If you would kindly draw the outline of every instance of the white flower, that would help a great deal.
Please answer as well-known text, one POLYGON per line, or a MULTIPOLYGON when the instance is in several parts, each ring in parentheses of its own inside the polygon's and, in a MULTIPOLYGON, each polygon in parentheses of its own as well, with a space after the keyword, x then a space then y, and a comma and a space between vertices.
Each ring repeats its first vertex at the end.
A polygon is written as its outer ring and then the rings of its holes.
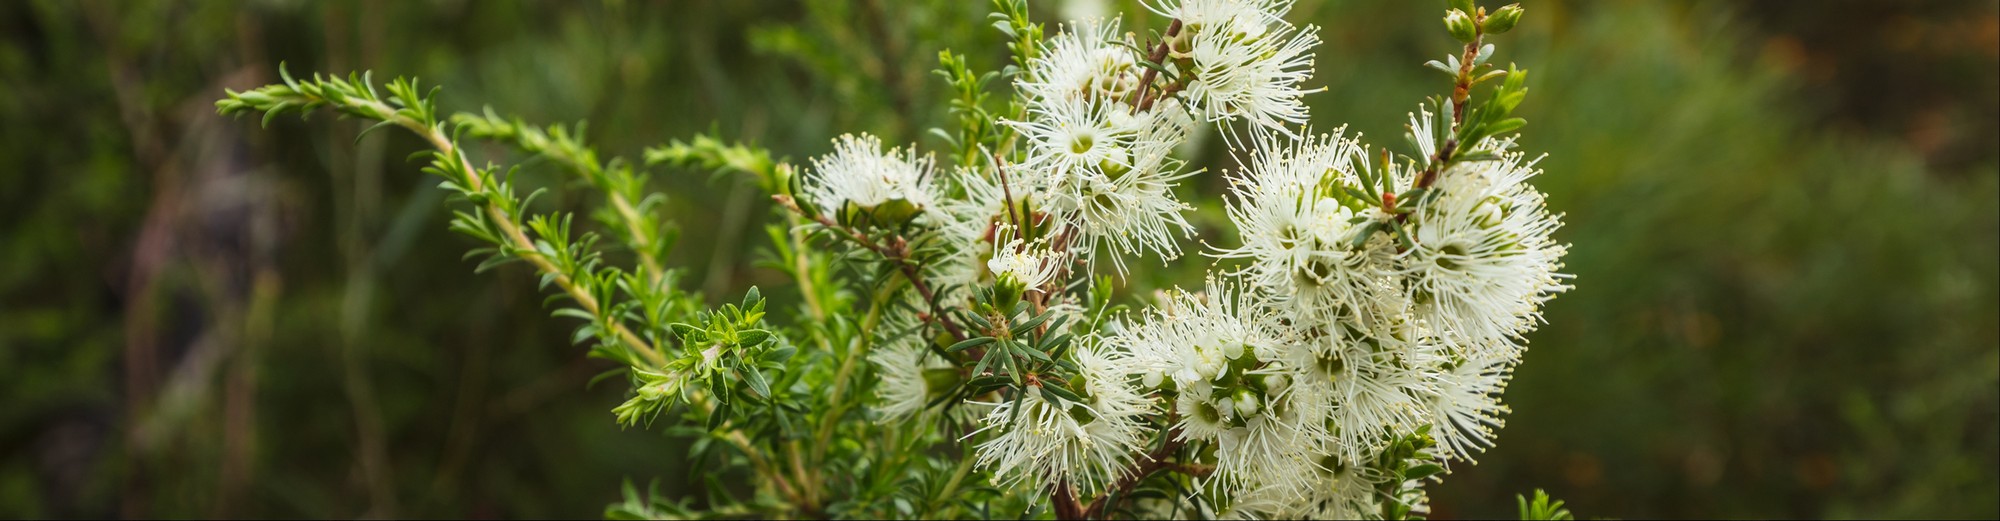
POLYGON ((1131 145, 1135 135, 1124 110, 1108 103, 1078 98, 1045 98, 1030 103, 1027 121, 1007 121, 1028 143, 1027 159, 1021 166, 1033 175, 1035 179, 1054 190, 1061 190, 1073 197, 1082 197, 1077 191, 1082 180, 1103 175, 1104 169, 1129 169, 1131 165, 1131 145))
POLYGON ((1355 170, 1369 167, 1353 160, 1362 154, 1361 146, 1336 133, 1298 141, 1263 136, 1246 172, 1232 179, 1235 196, 1228 203, 1227 212, 1243 240, 1241 247, 1219 252, 1219 256, 1251 259, 1241 272, 1245 278, 1291 305, 1304 322, 1324 323, 1347 315, 1368 324, 1379 317, 1403 312, 1392 238, 1379 231, 1357 245, 1356 236, 1370 225, 1388 218, 1378 212, 1379 202, 1362 200, 1351 193, 1363 185, 1355 170))
POLYGON ((1389 478, 1376 470, 1326 459, 1303 471, 1311 475, 1307 485, 1300 489, 1290 490, 1279 487, 1264 487, 1252 490, 1236 499, 1230 506, 1230 510, 1240 516, 1267 519, 1364 519, 1379 516, 1381 500, 1376 487, 1389 478))
MULTIPOLYGON (((1130 255, 1153 253, 1165 260, 1177 258, 1181 251, 1176 241, 1191 234, 1193 228, 1182 215, 1190 206, 1176 198, 1172 190, 1178 182, 1199 172, 1182 172, 1184 162, 1170 156, 1173 150, 1186 140, 1193 123, 1178 105, 1162 105, 1132 121, 1137 127, 1127 153, 1131 163, 1101 169, 1094 175, 1079 179, 1075 190, 1059 192, 1051 205, 1064 211, 1083 252, 1094 253, 1113 248, 1118 253, 1130 255), (1076 194, 1075 200, 1063 199, 1061 194, 1076 194)), ((1122 274, 1125 265, 1120 255, 1107 255, 1122 274)))
POLYGON ((1234 412, 1217 406, 1212 396, 1212 386, 1201 386, 1186 389, 1180 392, 1175 401, 1175 410, 1182 420, 1178 425, 1185 438, 1205 440, 1217 439, 1231 428, 1230 421, 1234 412))
POLYGON ((1018 82, 1021 90, 1029 99, 1096 101, 1112 104, 1128 102, 1136 89, 1144 72, 1132 50, 1112 42, 1119 40, 1117 19, 1110 22, 1089 20, 1072 22, 1044 44, 1042 54, 1029 64, 1028 75, 1018 82))
POLYGON ((1191 70, 1180 71, 1191 76, 1183 94, 1195 112, 1210 122, 1241 118, 1261 129, 1290 134, 1285 126, 1305 124, 1308 112, 1301 97, 1308 92, 1299 85, 1313 74, 1311 49, 1319 44, 1316 27, 1295 28, 1281 18, 1292 5, 1291 0, 1184 0, 1160 10, 1162 14, 1182 21, 1182 34, 1172 42, 1173 56, 1191 60, 1191 70))
POLYGON ((1313 389, 1330 407, 1330 437, 1324 440, 1325 452, 1351 463, 1363 462, 1378 452, 1391 437, 1409 433, 1426 420, 1418 395, 1431 393, 1425 371, 1434 361, 1421 344, 1408 339, 1409 334, 1373 335, 1345 326, 1330 328, 1339 332, 1307 343, 1312 349, 1299 351, 1314 358, 1299 386, 1313 389))
POLYGON ((914 147, 906 152, 897 147, 883 153, 880 140, 869 134, 854 135, 848 134, 836 139, 833 153, 813 159, 814 167, 805 179, 806 191, 812 201, 832 217, 838 218, 845 207, 850 204, 862 209, 873 211, 916 212, 930 208, 935 198, 935 181, 932 177, 933 161, 929 156, 919 157, 914 147), (907 203, 908 207, 894 208, 901 205, 894 202, 907 203))
POLYGON ((877 381, 876 393, 880 403, 877 409, 884 418, 893 420, 913 417, 924 411, 933 393, 946 391, 946 389, 933 389, 930 380, 934 371, 956 371, 952 365, 930 351, 923 343, 927 340, 918 335, 905 335, 901 338, 877 347, 869 353, 868 359, 875 366, 877 381))
POLYGON ((1435 376, 1431 385, 1436 391, 1429 397, 1428 418, 1433 427, 1430 433, 1437 442, 1440 453, 1447 457, 1474 462, 1472 455, 1493 445, 1494 431, 1504 425, 1503 415, 1509 410, 1500 400, 1516 362, 1513 348, 1468 350, 1462 360, 1447 364, 1435 376))
POLYGON ((1017 176, 1008 178, 1005 189, 991 171, 959 169, 954 177, 963 191, 964 197, 947 198, 938 202, 941 216, 937 236, 943 246, 941 260, 926 265, 926 274, 937 290, 952 293, 940 297, 943 302, 963 302, 990 272, 988 262, 995 257, 997 242, 1003 240, 999 235, 1012 223, 1031 218, 1022 202, 1033 193, 1030 184, 1017 176), (1010 196, 1014 207, 1009 209, 1010 196))
POLYGON ((1318 449, 1327 435, 1325 424, 1329 410, 1324 399, 1311 393, 1311 388, 1298 386, 1276 388, 1268 383, 1273 376, 1291 377, 1292 370, 1277 364, 1270 364, 1258 369, 1245 371, 1243 382, 1233 386, 1227 404, 1235 409, 1235 426, 1218 438, 1215 473, 1207 483, 1218 484, 1233 494, 1264 486, 1296 488, 1305 486, 1311 474, 1305 471, 1312 464, 1318 449), (1253 399, 1259 401, 1258 407, 1245 407, 1242 402, 1253 399))
POLYGON ((987 261, 987 266, 997 280, 1005 281, 1010 280, 1021 285, 1024 290, 1032 292, 1044 291, 1045 286, 1058 281, 1058 277, 1065 271, 1068 257, 1065 253, 1049 248, 1041 240, 1031 245, 1016 237, 995 251, 994 256, 987 261))
POLYGON ((1265 310, 1255 302, 1256 296, 1232 282, 1211 278, 1204 293, 1191 293, 1177 290, 1145 317, 1146 321, 1105 339, 1107 343, 1132 353, 1134 367, 1144 385, 1205 394, 1217 379, 1229 374, 1232 362, 1247 357, 1265 356, 1282 349, 1265 310))
POLYGON ((1504 153, 1496 160, 1460 162, 1441 174, 1431 194, 1410 219, 1415 247, 1405 254, 1404 271, 1417 316, 1440 333, 1462 339, 1456 342, 1476 346, 1496 345, 1495 340, 1516 336, 1533 328, 1540 318, 1540 304, 1567 288, 1566 275, 1558 273, 1566 247, 1553 241, 1551 235, 1561 223, 1545 209, 1542 195, 1523 181, 1537 172, 1516 153, 1504 153))
MULTIPOLYGON (((1099 251, 1111 250, 1128 255, 1154 253, 1168 260, 1180 256, 1177 238, 1189 235, 1192 227, 1181 214, 1190 207, 1173 196, 1172 187, 1193 172, 1182 172, 1184 162, 1170 156, 1177 146, 1186 142, 1195 122, 1178 104, 1162 104, 1138 113, 1131 104, 1143 73, 1131 49, 1115 44, 1117 22, 1075 22, 1051 40, 1017 85, 1029 103, 1026 120, 1004 122, 1017 130, 1027 143, 1025 160, 1010 168, 1009 175, 1028 179, 1037 190, 1020 196, 1031 197, 1058 217, 1063 228, 1057 235, 1070 239, 1080 255, 1095 260, 1099 251)), ((1122 274, 1125 262, 1117 255, 1108 255, 1122 274)))
POLYGON ((1327 399, 1295 384, 1303 374, 1280 357, 1294 349, 1267 314, 1260 295, 1226 281, 1211 279, 1204 294, 1176 293, 1141 324, 1107 340, 1108 344, 1131 349, 1141 383, 1176 392, 1175 402, 1181 439, 1216 443, 1216 473, 1207 483, 1215 483, 1232 492, 1261 484, 1284 483, 1299 478, 1326 434, 1327 399))
POLYGON ((1133 457, 1145 446, 1144 416, 1152 413, 1150 402, 1126 384, 1125 375, 1129 373, 1124 355, 1113 351, 1101 351, 1086 345, 1075 350, 1075 360, 1080 370, 1082 403, 1056 397, 1032 385, 1012 399, 991 403, 994 408, 981 419, 982 427, 972 435, 989 432, 994 436, 977 447, 978 464, 991 469, 1002 486, 1025 484, 1044 489, 1066 482, 1088 492, 1130 473, 1133 457))

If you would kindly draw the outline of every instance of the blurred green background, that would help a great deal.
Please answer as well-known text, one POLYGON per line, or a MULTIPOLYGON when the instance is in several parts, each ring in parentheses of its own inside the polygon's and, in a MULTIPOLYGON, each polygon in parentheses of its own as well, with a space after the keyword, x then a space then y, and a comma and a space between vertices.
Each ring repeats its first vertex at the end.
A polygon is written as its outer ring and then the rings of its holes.
MULTIPOLYGON (((990 70, 1007 59, 983 2, 819 1, 662 2, 13 0, 0 3, 0 517, 453 517, 598 516, 626 478, 689 494, 681 444, 654 431, 618 429, 610 419, 620 386, 585 384, 608 366, 567 345, 568 319, 551 319, 521 266, 479 276, 460 256, 472 241, 446 231, 443 194, 405 158, 421 144, 391 131, 358 140, 356 121, 277 119, 266 129, 214 115, 220 92, 274 82, 279 61, 295 72, 368 70, 441 84, 447 109, 493 108, 545 124, 585 120, 600 152, 635 158, 641 148, 711 130, 799 159, 826 151, 834 134, 863 130, 935 148, 925 129, 948 124, 935 53, 948 45, 990 70)), ((1500 39, 1500 58, 1534 69, 1523 147, 1548 154, 1538 183, 1566 218, 1576 290, 1555 300, 1506 399, 1514 411, 1495 449, 1432 488, 1436 517, 1512 516, 1514 494, 1545 487, 1581 515, 1619 517, 2000 517, 2000 176, 2000 1, 1661 2, 1527 0, 1528 21, 1500 39)), ((1346 123, 1388 145, 1420 97, 1444 91, 1444 79, 1417 64, 1452 51, 1437 22, 1442 2, 1302 0, 1289 18, 1323 27, 1312 106, 1320 128, 1346 123)), ((769 206, 747 182, 663 168, 653 175, 682 231, 671 263, 689 269, 686 286, 725 298, 755 283, 782 300, 788 283, 754 264, 769 206)), ((1215 174, 1183 186, 1210 243, 1231 244, 1215 174)), ((543 165, 528 166, 523 183, 558 188, 538 205, 578 210, 594 202, 543 165)), ((1170 269, 1140 268, 1130 291, 1196 282, 1207 261, 1197 255, 1170 269)), ((1040 20, 1142 8, 1125 1, 1033 3, 1040 20)), ((1216 172, 1234 165, 1213 138, 1196 161, 1216 172)))

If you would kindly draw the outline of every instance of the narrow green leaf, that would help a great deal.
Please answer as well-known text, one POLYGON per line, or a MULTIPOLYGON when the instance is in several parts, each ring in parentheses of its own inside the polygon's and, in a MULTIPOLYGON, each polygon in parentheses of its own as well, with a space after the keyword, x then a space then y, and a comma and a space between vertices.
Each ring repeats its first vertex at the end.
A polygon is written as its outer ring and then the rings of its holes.
POLYGON ((993 343, 997 340, 992 337, 978 337, 958 342, 947 348, 946 352, 958 352, 977 347, 993 343))
POLYGON ((768 382, 760 370, 753 366, 748 366, 743 372, 746 382, 757 396, 767 398, 772 396, 768 382))

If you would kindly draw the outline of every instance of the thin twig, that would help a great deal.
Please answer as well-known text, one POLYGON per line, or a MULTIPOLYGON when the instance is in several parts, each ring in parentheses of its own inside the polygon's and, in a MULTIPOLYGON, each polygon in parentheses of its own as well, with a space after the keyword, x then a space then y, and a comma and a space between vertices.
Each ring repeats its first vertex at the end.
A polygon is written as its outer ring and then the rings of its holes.
MULTIPOLYGON (((1179 34, 1183 27, 1182 21, 1178 19, 1173 19, 1161 41, 1157 43, 1148 58, 1150 62, 1157 65, 1167 57, 1171 41, 1179 34)), ((1158 72, 1157 68, 1148 67, 1142 75, 1138 88, 1128 102, 1137 109, 1145 99, 1145 95, 1150 88, 1158 72)))
POLYGON ((927 315, 950 333, 956 342, 968 338, 962 329, 939 309, 935 294, 922 277, 919 267, 907 259, 907 244, 899 239, 894 244, 884 245, 855 230, 841 225, 826 216, 807 214, 791 196, 781 194, 771 196, 775 202, 792 212, 812 220, 824 227, 838 232, 842 236, 896 264, 899 270, 924 299, 931 311, 927 315))
POLYGON ((1110 508, 1110 498, 1127 498, 1132 489, 1145 479, 1153 474, 1162 470, 1176 470, 1182 467, 1168 460, 1184 446, 1184 441, 1179 439, 1179 429, 1173 429, 1166 433, 1166 440, 1161 447, 1148 454, 1146 461, 1140 463, 1137 470, 1122 477, 1106 489, 1106 493, 1093 500, 1082 512, 1080 519, 1086 519, 1100 517, 1110 508))
POLYGON ((1003 191, 1003 203, 1009 217, 1009 222, 1014 225, 1017 233, 1025 233, 1024 223, 1020 220, 1014 208, 1014 201, 1011 191, 1010 182, 1006 174, 1005 168, 997 155, 989 151, 987 155, 992 160, 995 171, 1003 191))

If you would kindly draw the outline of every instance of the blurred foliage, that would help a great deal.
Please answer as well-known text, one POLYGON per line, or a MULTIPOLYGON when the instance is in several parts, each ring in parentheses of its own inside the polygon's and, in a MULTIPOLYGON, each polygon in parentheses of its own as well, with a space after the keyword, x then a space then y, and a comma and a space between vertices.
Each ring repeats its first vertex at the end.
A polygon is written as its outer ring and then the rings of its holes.
MULTIPOLYGON (((699 497, 678 441, 611 421, 617 392, 585 383, 608 364, 582 358, 519 265, 477 276, 459 256, 469 242, 445 231, 440 192, 404 158, 420 145, 392 132, 357 139, 358 123, 279 119, 267 133, 213 115, 220 90, 273 82, 279 60, 298 72, 367 69, 441 83, 447 110, 495 109, 541 124, 589 120, 587 140, 620 156, 710 130, 799 158, 827 151, 832 135, 858 130, 941 149, 925 129, 948 124, 947 91, 931 72, 942 47, 966 54, 974 71, 1003 68, 1007 53, 981 2, 786 2, 158 1, 24 0, 0 8, 0 207, 0 391, 0 517, 581 516, 603 512, 627 477, 678 497, 699 497)), ((1514 412, 1497 448, 1432 489, 1437 517, 1506 517, 1518 494, 1540 486, 1588 517, 1995 517, 2000 515, 2000 175, 1999 10, 1992 2, 1901 2, 1838 10, 1813 3, 1681 4, 1537 1, 1504 59, 1534 67, 1523 149, 1548 153, 1539 183, 1566 218, 1577 290, 1555 301, 1507 398, 1514 412)), ((1303 1, 1291 18, 1324 26, 1314 113, 1384 142, 1441 79, 1416 64, 1447 51, 1428 31, 1436 10, 1426 2, 1303 1)), ((739 179, 664 170, 653 176, 682 230, 668 263, 690 268, 689 288, 721 296, 758 284, 778 303, 791 295, 779 274, 750 266, 768 205, 739 179)), ((1195 281, 1206 259, 1191 256, 1170 269, 1141 266, 1126 294, 1195 281)), ((1230 244, 1211 174, 1182 189, 1205 196, 1197 221, 1210 244, 1230 244)), ((1107 9, 1088 1, 1034 6, 1045 22, 1107 9)), ((522 170, 523 183, 548 187, 562 178, 547 164, 522 170)), ((1216 139, 1201 143, 1211 172, 1234 167, 1216 139)), ((581 210, 585 192, 557 190, 539 203, 581 210)))

